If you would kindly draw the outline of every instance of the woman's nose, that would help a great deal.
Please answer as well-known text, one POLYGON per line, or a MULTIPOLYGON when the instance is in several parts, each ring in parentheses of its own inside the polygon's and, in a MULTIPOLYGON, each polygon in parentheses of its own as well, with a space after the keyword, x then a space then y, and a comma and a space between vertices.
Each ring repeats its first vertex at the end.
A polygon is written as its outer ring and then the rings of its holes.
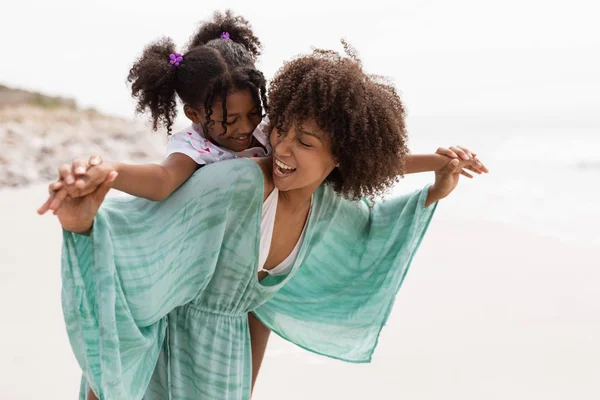
POLYGON ((292 144, 292 140, 290 138, 286 136, 287 137, 278 137, 274 149, 275 154, 278 156, 289 156, 291 153, 292 144))

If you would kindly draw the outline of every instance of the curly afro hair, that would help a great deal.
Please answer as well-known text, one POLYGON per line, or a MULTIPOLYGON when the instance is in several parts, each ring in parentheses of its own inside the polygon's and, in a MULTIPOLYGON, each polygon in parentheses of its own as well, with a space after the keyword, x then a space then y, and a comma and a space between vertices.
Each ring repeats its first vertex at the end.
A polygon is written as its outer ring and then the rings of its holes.
MULTIPOLYGON (((188 49, 183 55, 183 59, 178 66, 170 65, 170 55, 176 53, 176 47, 171 39, 165 38, 156 41, 147 46, 142 54, 129 71, 128 80, 131 84, 132 95, 137 101, 136 111, 140 113, 150 111, 153 129, 157 130, 159 126, 165 126, 169 135, 177 113, 177 96, 186 104, 196 107, 203 107, 209 123, 215 123, 211 119, 213 102, 219 99, 224 100, 230 92, 249 89, 258 110, 267 110, 266 80, 261 72, 253 65, 260 52, 261 43, 254 34, 247 20, 239 16, 234 16, 228 9, 225 13, 215 12, 212 20, 202 23, 196 34, 192 36, 188 49), (221 38, 221 34, 226 32, 230 35, 228 39, 221 38)), ((227 129, 226 122, 227 112, 225 100, 223 102, 223 129, 227 129)))
POLYGON ((199 46, 206 45, 215 48, 221 53, 235 66, 247 65, 255 62, 261 52, 262 45, 260 41, 255 35, 248 20, 240 16, 234 16, 231 10, 226 10, 225 13, 215 12, 212 20, 206 21, 201 24, 198 31, 192 36, 188 45, 188 49, 192 49, 199 46), (220 35, 227 31, 230 40, 220 40, 220 35))
POLYGON ((402 177, 405 158, 408 153, 405 120, 405 109, 394 87, 385 78, 365 74, 353 48, 343 41, 347 56, 343 56, 334 51, 314 50, 312 54, 300 56, 287 63, 278 71, 269 88, 269 118, 272 127, 277 128, 281 135, 285 135, 290 126, 301 125, 304 121, 313 120, 330 139, 333 156, 338 165, 326 180, 339 195, 356 200, 364 197, 372 200, 386 191, 402 177))

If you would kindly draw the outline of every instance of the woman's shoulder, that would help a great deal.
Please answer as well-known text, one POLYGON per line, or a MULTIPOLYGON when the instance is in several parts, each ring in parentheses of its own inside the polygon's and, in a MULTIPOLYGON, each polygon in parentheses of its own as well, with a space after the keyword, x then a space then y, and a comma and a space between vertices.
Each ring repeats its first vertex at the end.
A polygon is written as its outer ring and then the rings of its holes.
POLYGON ((207 165, 195 173, 195 175, 203 175, 213 181, 216 185, 220 185, 230 183, 241 180, 246 181, 262 181, 264 173, 261 166, 256 163, 254 159, 244 158, 236 158, 238 159, 226 160, 217 162, 207 165))
POLYGON ((254 162, 259 166, 263 174, 264 190, 264 196, 263 200, 265 200, 274 188, 274 183, 272 177, 272 166, 273 164, 272 157, 266 157, 262 158, 258 158, 250 159, 254 162))
POLYGON ((207 165, 197 170, 187 182, 181 188, 190 192, 205 191, 227 191, 233 188, 254 191, 249 189, 262 190, 264 195, 270 194, 274 187, 274 183, 272 177, 272 158, 270 157, 252 159, 244 158, 222 161, 207 165))
POLYGON ((221 161, 204 166, 196 171, 174 194, 187 199, 191 201, 196 198, 200 198, 209 194, 217 196, 223 195, 226 196, 234 190, 251 193, 258 187, 262 193, 264 177, 261 169, 255 162, 248 159, 241 158, 239 159, 221 161))

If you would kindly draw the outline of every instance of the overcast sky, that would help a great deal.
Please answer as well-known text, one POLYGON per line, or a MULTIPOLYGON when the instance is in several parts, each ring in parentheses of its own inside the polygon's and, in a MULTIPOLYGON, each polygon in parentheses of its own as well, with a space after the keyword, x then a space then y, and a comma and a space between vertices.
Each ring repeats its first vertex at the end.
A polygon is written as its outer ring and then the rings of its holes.
POLYGON ((191 1, 122 0, 96 1, 68 0, 21 0, 5 5, 0 16, 0 83, 76 98, 80 104, 123 116, 133 116, 133 107, 125 81, 128 69, 147 43, 163 35, 170 36, 183 47, 200 20, 209 18, 219 4, 220 9, 231 8, 249 19, 264 45, 264 52, 259 65, 269 79, 285 60, 314 46, 341 49, 339 38, 347 38, 357 49, 368 71, 393 77, 412 115, 463 115, 518 114, 542 116, 560 114, 590 118, 600 113, 600 30, 597 18, 600 13, 600 4, 594 1, 550 1, 524 0, 482 1, 457 0, 451 1, 362 1, 353 5, 346 1, 216 1, 214 7, 206 7, 207 2, 191 1))

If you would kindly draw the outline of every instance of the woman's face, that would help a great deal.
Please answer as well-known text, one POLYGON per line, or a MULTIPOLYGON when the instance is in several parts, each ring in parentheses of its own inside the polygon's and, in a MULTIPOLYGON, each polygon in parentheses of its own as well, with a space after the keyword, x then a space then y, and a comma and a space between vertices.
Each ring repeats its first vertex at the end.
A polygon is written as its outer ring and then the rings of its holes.
POLYGON ((270 139, 273 150, 273 178, 275 186, 281 191, 288 191, 296 189, 309 188, 314 190, 323 182, 336 166, 331 149, 330 137, 320 130, 314 122, 309 120, 299 125, 295 124, 283 136, 275 127, 271 133, 270 139))
POLYGON ((223 125, 223 104, 221 100, 215 101, 212 106, 211 122, 209 123, 204 112, 199 116, 200 122, 206 135, 210 140, 219 145, 235 152, 239 152, 248 149, 251 145, 253 132, 262 120, 261 110, 253 100, 250 90, 246 89, 229 94, 226 99, 227 114, 225 123, 227 128, 225 132, 223 125))

